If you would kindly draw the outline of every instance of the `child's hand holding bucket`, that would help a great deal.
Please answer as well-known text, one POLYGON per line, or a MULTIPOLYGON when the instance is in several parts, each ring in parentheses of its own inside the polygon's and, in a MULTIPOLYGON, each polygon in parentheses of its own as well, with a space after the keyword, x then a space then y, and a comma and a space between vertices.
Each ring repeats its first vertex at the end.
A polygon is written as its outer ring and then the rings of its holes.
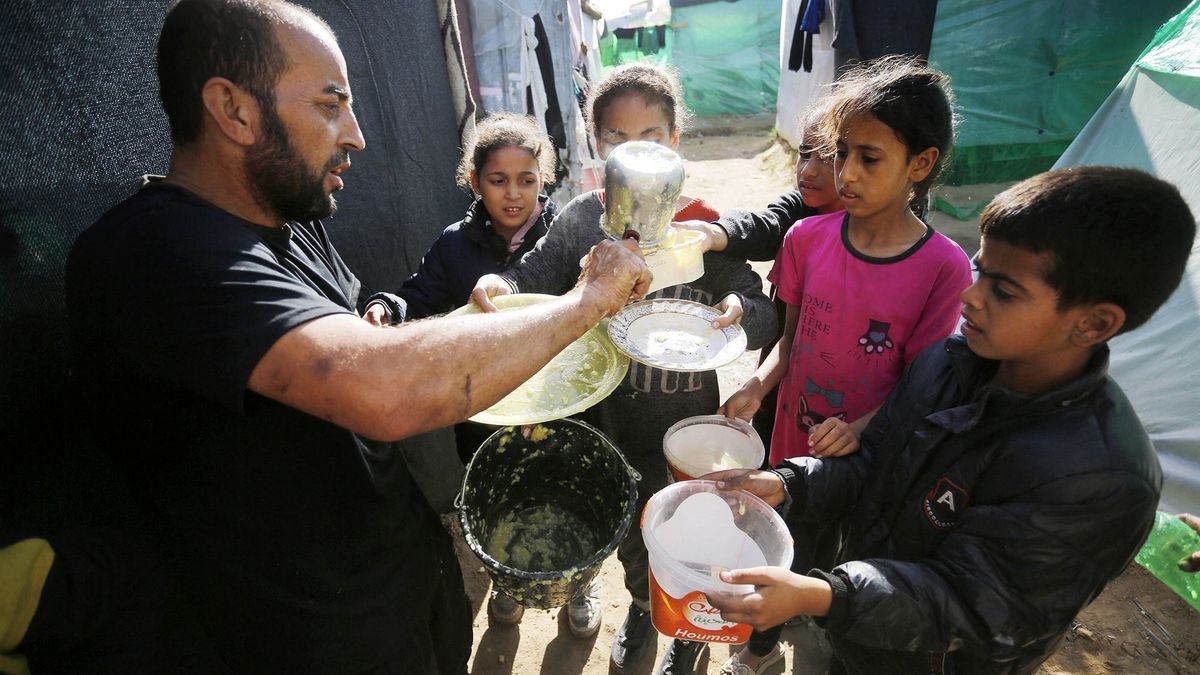
POLYGON ((647 547, 650 571, 651 616, 655 629, 663 635, 679 639, 738 645, 748 640, 752 631, 752 625, 728 620, 708 601, 707 597, 753 594, 759 593, 752 580, 744 584, 730 584, 724 580, 731 569, 761 570, 771 566, 783 572, 791 567, 794 548, 786 524, 770 505, 750 493, 722 491, 711 481, 693 480, 673 483, 648 499, 642 521, 642 534, 647 547))
POLYGON ((742 595, 727 595, 719 593, 710 593, 707 598, 712 607, 720 610, 721 618, 729 622, 747 623, 760 631, 779 625, 798 615, 824 616, 828 613, 832 598, 832 590, 828 582, 818 578, 799 575, 782 568, 766 566, 721 572, 720 579, 726 583, 742 585, 754 585, 754 592, 742 595))
POLYGON ((761 381, 752 376, 747 382, 718 408, 717 414, 746 421, 750 421, 761 406, 765 392, 761 386, 761 381))
POLYGON ((695 231, 704 234, 705 238, 702 244, 702 252, 717 252, 725 250, 728 244, 728 235, 722 227, 716 224, 700 220, 688 220, 686 221, 675 221, 671 223, 671 227, 684 231, 695 231))
POLYGON ((777 507, 785 501, 786 495, 786 487, 782 478, 779 474, 770 471, 739 469, 732 469, 710 473, 702 477, 703 480, 716 481, 718 489, 727 491, 742 490, 760 498, 772 507, 777 507))

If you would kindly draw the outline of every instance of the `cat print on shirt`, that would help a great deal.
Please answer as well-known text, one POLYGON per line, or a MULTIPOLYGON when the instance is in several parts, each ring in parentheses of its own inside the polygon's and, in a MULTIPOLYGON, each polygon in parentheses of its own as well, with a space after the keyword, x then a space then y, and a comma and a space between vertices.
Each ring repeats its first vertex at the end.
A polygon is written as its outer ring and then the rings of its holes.
POLYGON ((858 340, 858 345, 863 348, 865 354, 870 355, 874 353, 882 355, 884 351, 894 349, 895 345, 888 333, 891 323, 869 318, 869 325, 867 330, 858 340))
POLYGON ((799 397, 799 408, 796 415, 796 422, 798 427, 806 433, 828 419, 836 418, 846 422, 847 414, 845 411, 840 411, 831 415, 826 416, 816 412, 809 407, 807 398, 804 394, 799 397))

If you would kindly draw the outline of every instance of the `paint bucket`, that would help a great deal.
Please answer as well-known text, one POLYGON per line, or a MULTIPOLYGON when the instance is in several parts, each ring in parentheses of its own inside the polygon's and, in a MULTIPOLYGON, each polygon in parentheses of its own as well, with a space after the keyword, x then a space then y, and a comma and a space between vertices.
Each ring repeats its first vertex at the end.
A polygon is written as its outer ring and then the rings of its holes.
POLYGON ((667 637, 712 643, 739 644, 747 641, 752 631, 751 625, 724 621, 708 601, 708 594, 743 595, 753 591, 753 586, 729 584, 719 580, 720 570, 769 565, 789 569, 793 554, 792 540, 783 519, 761 499, 743 491, 719 492, 714 481, 677 481, 653 495, 646 504, 642 518, 642 536, 649 554, 651 617, 656 630, 667 637))
POLYGON ((758 469, 762 464, 766 454, 764 445, 756 430, 747 422, 721 415, 705 415, 686 418, 672 425, 664 435, 663 446, 669 470, 674 479, 680 481, 696 479, 709 473, 726 469, 758 469))
POLYGON ((458 503, 463 533, 468 546, 482 561, 496 589, 527 607, 546 609, 561 606, 588 588, 603 562, 613 552, 631 525, 637 502, 636 483, 640 478, 613 444, 602 432, 578 420, 562 419, 535 425, 527 439, 519 427, 502 427, 482 444, 468 465, 458 503))

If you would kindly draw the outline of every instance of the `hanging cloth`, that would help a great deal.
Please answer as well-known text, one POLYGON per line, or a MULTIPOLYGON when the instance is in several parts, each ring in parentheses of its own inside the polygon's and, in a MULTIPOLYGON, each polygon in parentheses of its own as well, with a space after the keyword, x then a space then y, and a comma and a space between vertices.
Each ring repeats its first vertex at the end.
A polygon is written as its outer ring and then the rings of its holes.
POLYGON ((538 14, 533 17, 536 44, 535 53, 547 104, 546 121, 546 130, 557 148, 563 149, 567 147, 563 118, 555 84, 554 65, 549 42, 541 16, 538 14))
POLYGON ((805 72, 812 72, 812 63, 813 35, 820 33, 819 27, 825 16, 825 0, 802 0, 793 34, 788 63, 789 71, 799 71, 802 67, 805 72))
POLYGON ((536 35, 536 25, 533 19, 529 17, 520 17, 522 29, 522 47, 520 51, 520 72, 516 75, 527 87, 526 94, 527 112, 535 118, 543 132, 547 131, 545 118, 548 105, 543 79, 537 71, 537 57, 536 50, 538 42, 536 35))

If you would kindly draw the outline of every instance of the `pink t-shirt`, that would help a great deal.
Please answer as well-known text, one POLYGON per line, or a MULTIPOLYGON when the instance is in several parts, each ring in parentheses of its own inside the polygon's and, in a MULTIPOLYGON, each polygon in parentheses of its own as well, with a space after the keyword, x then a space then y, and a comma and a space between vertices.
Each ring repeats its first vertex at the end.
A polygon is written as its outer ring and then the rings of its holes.
POLYGON ((897 383, 906 365, 922 350, 952 333, 961 310, 960 294, 971 282, 970 262, 960 246, 930 228, 925 237, 905 252, 890 258, 871 258, 852 249, 846 234, 847 213, 843 211, 803 219, 789 229, 768 279, 777 286, 779 298, 800 310, 787 371, 779 386, 770 457, 771 465, 790 457, 808 455, 808 429, 833 416, 850 422, 879 407, 897 383))

